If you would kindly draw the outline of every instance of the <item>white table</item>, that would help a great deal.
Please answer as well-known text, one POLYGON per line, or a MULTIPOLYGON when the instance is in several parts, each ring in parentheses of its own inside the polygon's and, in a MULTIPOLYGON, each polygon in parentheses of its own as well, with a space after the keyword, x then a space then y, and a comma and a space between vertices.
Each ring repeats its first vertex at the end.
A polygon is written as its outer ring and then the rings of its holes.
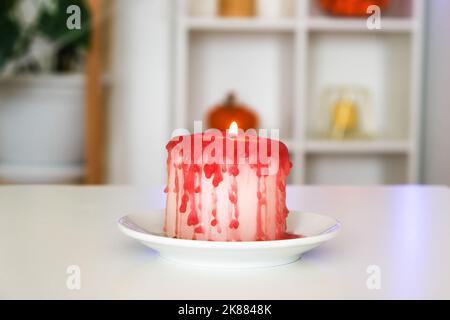
POLYGON ((165 206, 161 189, 121 187, 0 187, 0 298, 61 298, 65 299, 96 298, 156 298, 161 299, 210 298, 264 299, 347 298, 450 298, 450 190, 443 187, 289 187, 288 192, 288 206, 293 210, 301 210, 330 215, 339 219, 343 225, 342 233, 334 240, 305 255, 299 262, 280 267, 248 270, 212 270, 175 264, 161 259, 151 250, 120 233, 115 221, 126 213, 147 211, 165 206), (68 290, 66 268, 71 265, 78 265, 81 269, 81 290, 68 290), (381 290, 368 290, 366 283, 369 276, 366 271, 369 265, 378 265, 381 271, 381 290))

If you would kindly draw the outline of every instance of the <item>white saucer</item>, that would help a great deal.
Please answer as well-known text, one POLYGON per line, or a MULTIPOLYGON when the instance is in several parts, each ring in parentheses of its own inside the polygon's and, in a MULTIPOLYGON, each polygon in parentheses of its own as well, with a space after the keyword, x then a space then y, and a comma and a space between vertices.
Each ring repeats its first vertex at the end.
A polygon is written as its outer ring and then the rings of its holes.
POLYGON ((127 235, 158 251, 163 258, 182 263, 201 266, 235 268, 260 267, 266 267, 286 264, 298 260, 302 254, 335 237, 340 229, 340 223, 334 219, 320 214, 297 212, 290 212, 287 221, 287 231, 292 234, 301 235, 305 237, 284 240, 270 241, 238 242, 222 242, 176 239, 165 237, 163 232, 164 216, 164 210, 157 210, 146 214, 133 214, 122 217, 118 222, 119 229, 127 235))

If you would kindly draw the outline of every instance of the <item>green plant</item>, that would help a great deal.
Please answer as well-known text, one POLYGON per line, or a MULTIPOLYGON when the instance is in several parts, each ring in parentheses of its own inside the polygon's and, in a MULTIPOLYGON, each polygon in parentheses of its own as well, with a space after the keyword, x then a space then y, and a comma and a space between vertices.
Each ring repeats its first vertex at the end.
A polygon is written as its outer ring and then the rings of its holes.
POLYGON ((41 3, 38 8, 34 20, 25 27, 20 21, 17 14, 17 10, 21 0, 0 0, 0 30, 2 30, 2 35, 0 38, 0 72, 8 62, 14 60, 23 59, 16 68, 16 71, 31 70, 35 71, 42 70, 35 58, 27 56, 30 46, 37 37, 41 37, 53 46, 51 61, 51 71, 63 72, 73 70, 80 61, 90 42, 91 30, 90 26, 91 18, 90 12, 85 0, 46 0, 45 5, 41 3), (67 11, 67 7, 75 5, 80 9, 81 29, 69 29, 67 26, 67 20, 70 15, 67 11))
POLYGON ((70 70, 79 56, 79 52, 87 48, 90 40, 90 14, 84 0, 55 0, 55 8, 50 9, 47 7, 41 11, 37 19, 37 28, 41 34, 50 40, 58 44, 58 48, 56 52, 55 71, 61 71, 70 70), (71 5, 77 5, 80 9, 82 29, 77 29, 69 30, 66 25, 68 15, 66 9, 71 5))
POLYGON ((15 54, 15 49, 17 45, 21 32, 21 28, 19 22, 15 18, 13 14, 14 9, 17 2, 13 0, 4 0, 0 2, 0 29, 2 33, 0 40, 0 71, 3 67, 15 54))

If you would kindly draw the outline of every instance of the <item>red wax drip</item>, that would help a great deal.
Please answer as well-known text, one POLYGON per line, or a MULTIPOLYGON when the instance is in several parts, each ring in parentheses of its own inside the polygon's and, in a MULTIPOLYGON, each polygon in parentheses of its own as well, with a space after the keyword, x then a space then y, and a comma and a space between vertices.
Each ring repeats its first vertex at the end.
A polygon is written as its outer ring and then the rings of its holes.
POLYGON ((306 237, 303 235, 299 235, 291 233, 285 232, 281 238, 279 240, 293 239, 304 238, 306 237))
POLYGON ((232 205, 234 212, 234 216, 231 220, 229 226, 230 229, 238 229, 239 225, 239 221, 238 220, 239 216, 238 201, 238 187, 236 177, 238 175, 239 171, 237 167, 237 165, 233 164, 228 171, 230 175, 231 184, 231 188, 229 191, 229 199, 232 205))
POLYGON ((174 164, 175 180, 175 189, 174 191, 176 195, 176 211, 177 209, 176 216, 176 226, 175 233, 178 234, 179 234, 181 220, 180 218, 179 203, 179 180, 177 168, 174 164))
POLYGON ((239 226, 239 221, 235 219, 234 219, 230 222, 229 227, 232 229, 237 229, 239 226))
POLYGON ((221 229, 219 223, 218 225, 217 216, 217 195, 216 188, 213 188, 212 191, 212 209, 211 216, 212 214, 211 226, 216 227, 217 225, 217 232, 220 233, 221 233, 221 229))
POLYGON ((199 226, 195 228, 194 231, 196 233, 198 233, 203 234, 204 232, 204 230, 202 226, 199 226))

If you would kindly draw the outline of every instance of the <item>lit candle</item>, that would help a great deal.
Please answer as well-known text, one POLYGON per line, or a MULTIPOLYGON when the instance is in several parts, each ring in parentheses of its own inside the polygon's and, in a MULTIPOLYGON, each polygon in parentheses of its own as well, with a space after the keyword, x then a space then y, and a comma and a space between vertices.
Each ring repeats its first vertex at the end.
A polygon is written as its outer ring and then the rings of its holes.
POLYGON ((167 194, 165 226, 166 236, 186 239, 220 241, 251 241, 284 239, 286 235, 286 219, 288 211, 285 204, 286 194, 285 190, 286 182, 291 166, 287 148, 282 142, 239 131, 234 121, 227 132, 210 130, 205 133, 176 137, 167 144, 168 157, 167 164, 168 177, 166 190, 167 194))

